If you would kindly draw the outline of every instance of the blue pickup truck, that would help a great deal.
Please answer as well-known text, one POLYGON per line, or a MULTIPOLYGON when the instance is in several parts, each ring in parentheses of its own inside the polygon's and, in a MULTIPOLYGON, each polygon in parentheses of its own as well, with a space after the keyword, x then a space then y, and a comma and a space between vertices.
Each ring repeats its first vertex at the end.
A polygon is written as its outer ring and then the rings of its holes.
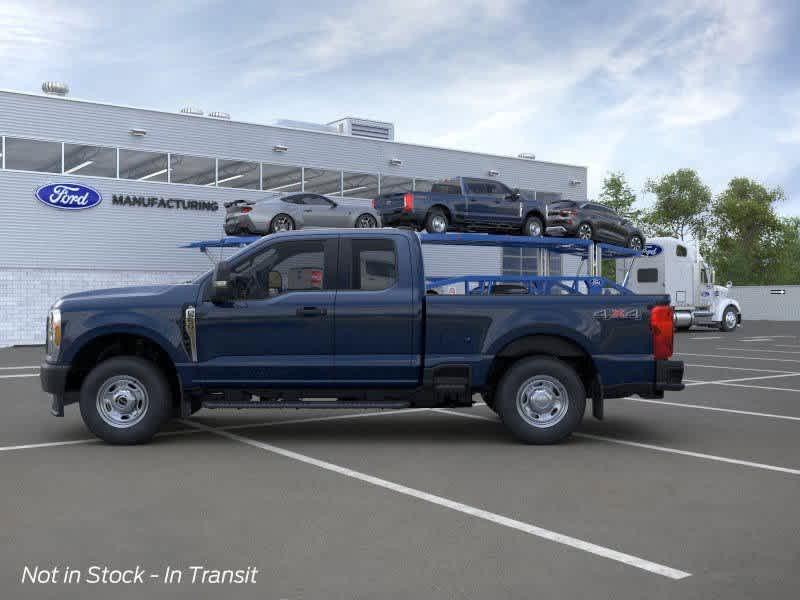
POLYGON ((548 207, 544 201, 537 199, 534 193, 511 189, 494 179, 459 178, 440 180, 432 185, 430 192, 400 192, 383 194, 373 201, 373 208, 379 211, 384 226, 403 226, 438 234, 450 231, 469 231, 518 234, 537 237, 544 234, 547 224, 548 207))
POLYGON ((634 394, 661 398, 665 390, 682 390, 683 363, 671 359, 673 338, 672 312, 667 295, 436 295, 426 291, 420 237, 414 233, 399 229, 279 232, 247 246, 194 281, 176 285, 122 288, 71 294, 58 300, 48 314, 46 353, 41 369, 42 388, 52 395, 51 413, 63 417, 65 404, 78 403, 87 427, 102 439, 119 445, 148 441, 168 419, 208 408, 387 408, 469 406, 478 392, 516 437, 527 443, 554 443, 568 436, 580 424, 589 397, 595 417, 602 418, 604 399, 634 394))

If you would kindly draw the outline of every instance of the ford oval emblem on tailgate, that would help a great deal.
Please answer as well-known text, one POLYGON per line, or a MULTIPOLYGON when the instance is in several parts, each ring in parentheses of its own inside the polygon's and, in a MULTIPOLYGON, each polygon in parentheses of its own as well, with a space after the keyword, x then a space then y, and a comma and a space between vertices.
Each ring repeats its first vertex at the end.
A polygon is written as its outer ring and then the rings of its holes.
POLYGON ((70 210, 77 210, 91 208, 98 205, 102 202, 102 197, 99 192, 90 187, 75 183, 58 183, 44 185, 38 188, 35 193, 36 198, 42 203, 55 208, 70 210))

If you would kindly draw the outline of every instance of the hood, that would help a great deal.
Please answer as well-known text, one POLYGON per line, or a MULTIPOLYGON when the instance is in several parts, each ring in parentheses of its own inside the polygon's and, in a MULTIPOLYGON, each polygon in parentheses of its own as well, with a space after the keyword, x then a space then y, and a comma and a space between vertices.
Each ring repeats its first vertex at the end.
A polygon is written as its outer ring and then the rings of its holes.
POLYGON ((101 289, 68 294, 59 299, 54 307, 70 310, 70 309, 79 310, 100 305, 107 305, 137 307, 150 304, 157 305, 171 304, 180 305, 185 302, 195 301, 197 291, 197 284, 184 284, 139 286, 101 289))

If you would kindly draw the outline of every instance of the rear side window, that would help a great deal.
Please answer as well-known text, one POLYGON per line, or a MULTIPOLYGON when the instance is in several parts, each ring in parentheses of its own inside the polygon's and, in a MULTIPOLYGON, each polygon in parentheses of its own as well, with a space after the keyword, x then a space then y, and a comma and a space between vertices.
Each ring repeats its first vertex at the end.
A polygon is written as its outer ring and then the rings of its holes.
POLYGON ((351 289, 363 291, 378 291, 392 288, 397 282, 397 257, 394 241, 386 239, 352 239, 351 244, 352 251, 351 278, 351 289))
POLYGON ((643 269, 637 269, 637 283, 654 283, 658 281, 658 268, 645 268, 643 269))
POLYGON ((461 193, 460 186, 452 184, 447 184, 435 183, 431 188, 431 193, 437 193, 451 195, 460 195, 461 193))
POLYGON ((468 183, 467 186, 469 193, 476 194, 487 194, 487 188, 486 184, 482 183, 468 183))

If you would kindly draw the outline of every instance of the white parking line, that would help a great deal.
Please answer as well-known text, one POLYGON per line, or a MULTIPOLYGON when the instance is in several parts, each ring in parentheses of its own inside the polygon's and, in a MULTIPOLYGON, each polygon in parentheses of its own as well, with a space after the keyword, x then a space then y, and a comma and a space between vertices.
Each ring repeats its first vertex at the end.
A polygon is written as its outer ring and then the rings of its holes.
POLYGON ((793 348, 800 348, 800 345, 780 344, 774 344, 772 345, 776 347, 793 348))
POLYGON ((692 382, 687 384, 692 386, 701 385, 724 384, 731 383, 778 378, 791 377, 800 375, 800 373, 794 372, 778 374, 740 378, 721 380, 715 380, 711 381, 686 379, 683 381, 692 382))
POLYGON ((720 385, 734 387, 757 389, 771 391, 791 392, 796 393, 800 393, 800 389, 765 386, 752 385, 740 383, 720 383, 720 385))
POLYGON ((0 367, 0 370, 19 370, 34 369, 39 370, 41 366, 37 365, 33 365, 31 366, 10 366, 0 367))
POLYGON ((688 339, 697 340, 709 340, 722 339, 723 336, 707 336, 709 337, 701 336, 697 336, 695 337, 691 337, 688 339))
POLYGON ((31 374, 20 374, 4 375, 0 375, 0 379, 26 378, 33 377, 39 377, 39 373, 33 373, 31 374))
POLYGON ((791 371, 787 371, 771 369, 760 369, 740 367, 736 366, 734 367, 727 365, 712 365, 698 364, 684 363, 684 366, 689 367, 711 368, 741 371, 745 371, 769 373, 794 373, 791 371))
MULTIPOLYGON (((790 354, 797 355, 795 354, 800 354, 800 351, 773 350, 758 348, 752 348, 752 351, 759 352, 767 353, 790 354)), ((717 347, 718 350, 742 350, 738 348, 724 347, 717 347)))
POLYGON ((181 421, 188 426, 196 427, 219 436, 347 477, 471 516, 544 539, 555 542, 675 580, 683 579, 690 576, 690 573, 676 569, 632 555, 563 534, 459 502, 364 473, 342 466, 236 434, 206 427, 190 421, 181 421))
POLYGON ((623 400, 642 403, 703 410, 727 413, 739 415, 760 417, 794 421, 800 421, 800 417, 770 413, 766 413, 725 408, 675 402, 629 397, 624 397, 613 400, 623 400))
MULTIPOLYGON (((800 475, 800 470, 784 467, 735 459, 714 455, 683 450, 608 437, 582 433, 572 433, 573 436, 646 449, 662 452, 699 458, 707 460, 756 468, 764 470, 773 471, 795 475, 800 475)), ((499 419, 480 415, 462 413, 448 409, 430 409, 434 412, 487 421, 500 424, 499 419)))
POLYGON ((92 443, 96 443, 100 441, 97 437, 92 438, 88 438, 55 442, 51 442, 8 446, 4 446, 0 447, 0 452, 20 450, 42 448, 56 447, 92 443))
MULTIPOLYGON (((676 352, 675 355, 679 356, 711 357, 729 359, 736 359, 755 360, 764 361, 781 362, 800 363, 800 360, 794 359, 787 359, 768 357, 737 356, 710 354, 693 353, 681 352, 676 352)), ((732 366, 729 368, 738 368, 733 366, 732 366)))

